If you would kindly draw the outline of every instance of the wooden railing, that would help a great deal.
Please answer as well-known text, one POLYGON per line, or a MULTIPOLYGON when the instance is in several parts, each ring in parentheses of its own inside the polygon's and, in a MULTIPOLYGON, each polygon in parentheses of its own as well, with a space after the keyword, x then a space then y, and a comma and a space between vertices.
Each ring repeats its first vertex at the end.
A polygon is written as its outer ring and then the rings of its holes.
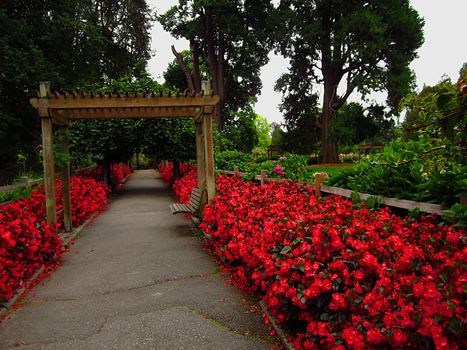
POLYGON ((21 182, 17 184, 9 185, 0 187, 0 193, 8 192, 13 190, 20 189, 37 186, 43 182, 43 178, 31 180, 27 177, 21 177, 21 182))
MULTIPOLYGON (((323 183, 325 176, 317 173, 315 183, 303 182, 297 182, 314 188, 315 196, 320 197, 321 193, 332 194, 342 196, 347 198, 351 198, 353 193, 357 195, 363 200, 373 197, 381 204, 387 206, 409 210, 418 209, 423 212, 442 215, 445 208, 438 204, 427 203, 381 196, 370 194, 357 192, 342 188, 325 185, 323 183)), ((260 175, 255 175, 254 179, 258 181, 262 184, 267 183, 274 183, 287 182, 291 180, 276 178, 267 178, 267 170, 262 170, 260 175)), ((222 174, 232 176, 234 175, 242 177, 246 175, 246 173, 239 172, 238 167, 233 171, 221 171, 222 174)))

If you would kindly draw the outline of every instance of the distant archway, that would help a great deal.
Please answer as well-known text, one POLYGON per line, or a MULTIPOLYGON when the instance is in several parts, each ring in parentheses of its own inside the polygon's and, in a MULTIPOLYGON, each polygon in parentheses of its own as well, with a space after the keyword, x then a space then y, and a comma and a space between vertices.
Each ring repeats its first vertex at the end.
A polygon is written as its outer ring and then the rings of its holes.
MULTIPOLYGON (((44 175, 44 183, 46 198, 46 214, 48 223, 56 222, 55 166, 54 153, 53 125, 57 125, 63 132, 67 131, 72 120, 95 120, 141 118, 145 119, 160 118, 192 118, 196 127, 196 146, 198 181, 198 188, 203 191, 206 186, 208 200, 213 199, 215 192, 214 161, 212 127, 212 115, 215 107, 219 102, 219 97, 211 94, 209 82, 203 82, 203 88, 200 94, 189 93, 173 95, 169 94, 141 93, 110 93, 106 94, 50 93, 50 82, 40 82, 39 97, 30 99, 31 105, 36 108, 41 119, 43 151, 44 175)), ((71 213, 70 178, 70 163, 62 168, 65 230, 70 231, 72 226, 71 213)), ((68 152, 68 142, 65 137, 61 147, 64 152, 68 152)))

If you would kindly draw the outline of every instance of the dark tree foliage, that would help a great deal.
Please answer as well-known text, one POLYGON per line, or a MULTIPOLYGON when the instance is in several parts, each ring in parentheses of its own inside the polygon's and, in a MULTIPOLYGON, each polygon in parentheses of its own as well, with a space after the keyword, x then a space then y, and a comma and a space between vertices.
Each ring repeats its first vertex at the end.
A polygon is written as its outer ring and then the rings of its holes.
POLYGON ((146 62, 150 56, 150 42, 149 31, 151 18, 149 8, 144 0, 129 1, 101 0, 63 0, 59 1, 43 0, 5 0, 0 3, 0 86, 0 161, 2 165, 13 160, 16 153, 20 151, 32 154, 40 141, 39 121, 35 111, 29 106, 29 98, 38 87, 40 80, 51 80, 54 90, 69 89, 88 81, 95 82, 106 78, 115 78, 127 74, 137 76, 144 72, 146 62))
MULTIPOLYGON (((89 155, 93 161, 100 163, 108 163, 129 160, 134 153, 142 153, 155 159, 164 159, 182 161, 190 160, 195 158, 195 133, 194 124, 191 119, 151 119, 109 120, 79 121, 74 123, 71 130, 71 151, 75 156, 89 155)), ((118 92, 123 93, 137 92, 141 93, 146 91, 158 93, 162 92, 167 93, 172 91, 155 81, 147 75, 143 75, 136 79, 129 76, 115 80, 107 80, 103 83, 82 86, 81 91, 100 93, 118 92)))
POLYGON ((296 55, 290 62, 290 72, 282 75, 276 83, 275 90, 283 94, 282 102, 279 107, 284 116, 286 131, 281 145, 281 149, 286 152, 302 154, 309 154, 316 151, 320 135, 319 130, 317 126, 319 121, 318 98, 317 94, 313 92, 313 81, 310 79, 303 79, 303 76, 308 76, 311 72, 309 71, 310 67, 304 62, 305 56, 301 55, 296 55))
POLYGON ((227 144, 223 146, 226 149, 241 151, 247 153, 251 152, 254 147, 258 145, 259 140, 255 122, 257 116, 253 108, 251 103, 246 106, 246 107, 239 111, 234 113, 232 118, 227 120, 221 133, 227 144))
POLYGON ((413 73, 409 68, 409 64, 416 56, 416 51, 423 42, 423 21, 410 5, 409 0, 380 1, 350 0, 282 0, 280 6, 283 28, 278 37, 282 54, 291 59, 291 75, 298 76, 304 83, 308 80, 323 84, 324 91, 322 113, 319 123, 321 135, 321 155, 324 162, 338 162, 338 156, 336 140, 332 140, 329 134, 338 109, 345 103, 349 95, 356 89, 365 95, 371 90, 388 90, 388 103, 395 108, 401 98, 409 91, 413 78, 413 73), (341 95, 337 89, 345 84, 345 90, 341 95))
MULTIPOLYGON (((259 75, 261 67, 267 63, 270 46, 271 22, 273 7, 270 1, 248 0, 243 1, 235 0, 221 0, 217 1, 201 0, 180 0, 178 5, 173 7, 158 18, 164 28, 176 37, 183 37, 190 41, 190 48, 194 62, 198 61, 197 57, 202 57, 208 68, 213 91, 222 100, 215 111, 215 121, 221 128, 225 120, 225 116, 245 106, 248 102, 249 97, 255 96, 260 92, 261 86, 259 75)), ((195 90, 199 89, 199 69, 194 65, 192 74, 195 78, 193 84, 195 90)))
POLYGON ((390 117, 385 111, 383 106, 376 105, 372 105, 366 108, 356 102, 351 102, 342 106, 337 113, 335 121, 331 129, 331 137, 338 142, 339 145, 345 145, 350 146, 359 144, 365 142, 387 142, 394 137, 393 129, 395 125, 394 121, 390 117))

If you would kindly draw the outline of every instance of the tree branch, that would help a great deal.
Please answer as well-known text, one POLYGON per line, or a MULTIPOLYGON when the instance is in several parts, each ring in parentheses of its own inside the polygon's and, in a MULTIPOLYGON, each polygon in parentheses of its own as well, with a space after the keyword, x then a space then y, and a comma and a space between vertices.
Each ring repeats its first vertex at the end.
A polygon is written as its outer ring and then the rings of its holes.
POLYGON ((195 90, 193 82, 193 79, 183 59, 183 55, 181 53, 177 52, 174 46, 174 45, 171 46, 172 52, 174 54, 181 69, 185 75, 188 87, 188 89, 192 92, 196 91, 195 90))
POLYGON ((201 76, 199 62, 199 50, 198 45, 194 40, 190 40, 190 48, 192 56, 193 67, 192 76, 193 83, 195 92, 197 92, 197 93, 201 91, 201 76))

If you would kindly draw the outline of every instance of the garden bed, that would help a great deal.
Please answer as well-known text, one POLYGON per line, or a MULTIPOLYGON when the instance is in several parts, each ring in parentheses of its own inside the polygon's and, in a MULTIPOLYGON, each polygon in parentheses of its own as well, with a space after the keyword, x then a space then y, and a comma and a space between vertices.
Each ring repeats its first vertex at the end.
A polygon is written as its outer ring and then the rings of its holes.
POLYGON ((397 217, 387 209, 371 210, 364 207, 355 208, 350 201, 337 196, 316 199, 308 188, 289 183, 274 183, 257 186, 234 177, 218 176, 218 194, 213 202, 206 207, 201 227, 206 234, 207 247, 220 259, 223 268, 231 274, 233 283, 243 290, 256 295, 263 300, 271 314, 289 335, 289 340, 296 349, 381 349, 386 348, 425 349, 465 349, 465 333, 466 311, 463 302, 465 294, 467 251, 465 244, 465 230, 446 225, 440 225, 435 216, 421 216, 418 220, 397 217))

